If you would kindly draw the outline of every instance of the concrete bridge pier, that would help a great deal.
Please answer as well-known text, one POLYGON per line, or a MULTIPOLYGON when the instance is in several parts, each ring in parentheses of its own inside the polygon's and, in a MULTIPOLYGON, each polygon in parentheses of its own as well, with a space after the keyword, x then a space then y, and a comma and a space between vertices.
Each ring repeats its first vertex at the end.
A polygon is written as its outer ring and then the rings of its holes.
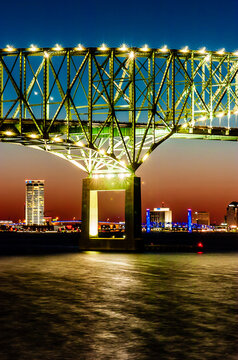
POLYGON ((132 176, 126 177, 122 179, 116 176, 112 178, 87 178, 83 179, 82 204, 82 232, 79 246, 81 250, 112 250, 129 251, 140 250, 142 246, 141 233, 141 183, 139 177, 132 176), (98 191, 117 191, 119 190, 125 191, 125 234, 123 238, 106 238, 98 237, 98 191))

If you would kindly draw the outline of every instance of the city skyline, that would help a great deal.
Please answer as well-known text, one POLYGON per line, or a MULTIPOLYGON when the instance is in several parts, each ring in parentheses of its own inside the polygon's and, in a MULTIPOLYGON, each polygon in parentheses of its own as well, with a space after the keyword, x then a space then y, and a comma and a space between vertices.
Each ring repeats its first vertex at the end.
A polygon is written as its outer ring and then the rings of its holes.
MULTIPOLYGON (((160 207, 162 202, 173 210, 173 218, 177 221, 187 221, 187 208, 192 208, 192 210, 209 211, 211 215, 211 222, 223 222, 227 205, 232 201, 236 201, 234 194, 236 190, 236 168, 229 165, 225 160, 231 147, 234 151, 229 154, 231 162, 236 163, 235 143, 230 147, 228 143, 210 141, 206 147, 202 146, 203 142, 192 140, 185 142, 181 140, 169 140, 160 146, 139 169, 137 174, 142 180, 142 217, 144 221, 146 208, 160 207), (220 194, 220 199, 216 198, 216 193, 220 194), (184 173, 187 173, 186 180, 184 180, 184 173), (229 181, 226 177, 229 172, 229 181)), ((81 217, 81 183, 86 174, 66 161, 59 159, 55 156, 41 151, 11 144, 0 144, 0 149, 7 148, 10 157, 5 158, 0 155, 2 170, 1 180, 6 182, 8 187, 14 196, 10 197, 3 187, 0 190, 1 201, 0 218, 5 219, 13 218, 15 220, 21 219, 24 215, 24 205, 25 195, 24 182, 27 178, 32 179, 44 178, 46 182, 45 195, 46 202, 45 207, 45 215, 68 219, 81 217), (8 163, 9 159, 11 164, 10 169, 8 163), (38 166, 34 166, 37 162, 38 166)), ((106 192, 99 194, 99 216, 104 219, 109 217, 123 219, 124 207, 123 192, 106 192), (114 203, 115 207, 110 207, 110 203, 114 203), (102 203, 106 212, 104 214, 102 203)))
MULTIPOLYGON (((224 2, 219 0, 216 5, 206 1, 192 4, 187 1, 176 2, 152 1, 148 10, 149 16, 145 14, 145 8, 130 0, 125 11, 121 6, 112 16, 110 1, 99 2, 92 0, 90 10, 87 4, 71 0, 66 7, 62 1, 42 2, 40 7, 30 1, 14 2, 14 13, 8 3, 3 3, 3 11, 5 15, 0 24, 1 34, 1 47, 3 48, 8 44, 18 47, 27 47, 33 44, 40 46, 54 46, 57 42, 63 46, 76 46, 79 42, 86 46, 98 46, 104 42, 109 46, 118 46, 125 43, 131 46, 141 46, 146 43, 151 47, 158 48, 166 44, 170 48, 181 48, 187 45, 191 49, 198 49, 206 46, 208 50, 218 50, 225 47, 229 52, 238 50, 236 22, 237 2, 231 0, 229 8, 224 2), (28 16, 28 23, 20 21, 28 16), (14 21, 14 28, 8 25, 14 21), (42 29, 42 18, 45 24, 42 29), (64 11, 59 10, 64 5, 64 11), (121 26, 123 21, 127 26, 121 26)), ((138 170, 137 174, 142 179, 142 209, 158 207, 163 203, 173 209, 174 217, 179 220, 186 220, 187 208, 210 211, 212 221, 222 222, 228 203, 238 200, 237 186, 238 172, 236 168, 238 148, 236 143, 192 140, 168 140, 156 149, 138 170)), ((44 178, 46 182, 46 215, 54 214, 66 218, 81 217, 81 181, 87 175, 72 165, 51 155, 31 149, 0 143, 0 151, 1 174, 0 181, 1 186, 0 193, 0 218, 18 218, 24 214, 24 182, 26 178, 44 178)), ((123 194, 102 194, 105 204, 123 202, 123 194)), ((117 211, 120 217, 123 209, 121 205, 117 211)), ((115 215, 109 205, 108 213, 115 215)))

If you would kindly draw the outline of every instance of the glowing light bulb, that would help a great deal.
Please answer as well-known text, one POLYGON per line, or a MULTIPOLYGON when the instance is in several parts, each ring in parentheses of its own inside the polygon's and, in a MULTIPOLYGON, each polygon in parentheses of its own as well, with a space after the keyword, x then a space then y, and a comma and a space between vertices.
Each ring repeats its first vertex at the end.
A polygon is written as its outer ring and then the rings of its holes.
POLYGON ((78 45, 75 49, 79 51, 82 51, 86 49, 80 44, 78 44, 78 45))
POLYGON ((9 52, 12 52, 16 50, 13 46, 9 45, 7 45, 5 50, 9 52))
POLYGON ((143 162, 149 157, 149 153, 147 153, 143 156, 142 161, 143 162))
POLYGON ((165 45, 160 49, 158 49, 162 52, 168 52, 169 50, 167 47, 167 45, 165 45))
POLYGON ((224 112, 220 112, 222 113, 218 113, 217 116, 220 118, 224 116, 224 112))
POLYGON ((48 52, 45 51, 44 53, 44 57, 46 58, 50 58, 48 57, 50 56, 48 52))
POLYGON ((99 152, 100 154, 105 155, 105 153, 106 153, 104 149, 100 149, 99 152))
POLYGON ((180 50, 181 52, 185 53, 189 52, 189 50, 188 46, 185 46, 184 48, 180 50))
POLYGON ((223 55, 225 51, 225 48, 220 49, 222 50, 217 51, 218 56, 219 55, 223 55))
POLYGON ((62 140, 59 136, 55 136, 52 140, 55 142, 61 142, 62 140))
POLYGON ((238 50, 234 52, 233 51, 233 55, 238 56, 238 50))
POLYGON ((121 51, 127 51, 128 50, 128 46, 127 48, 126 44, 122 44, 122 46, 118 49, 121 51))
POLYGON ((30 138, 35 139, 39 136, 38 135, 34 133, 33 133, 29 135, 30 138))
POLYGON ((135 54, 134 51, 131 51, 129 55, 130 60, 131 59, 134 59, 135 58, 135 54))
POLYGON ((8 130, 9 131, 5 131, 5 135, 8 136, 13 136, 14 134, 12 131, 8 130))
POLYGON ((200 49, 197 51, 201 54, 205 54, 206 50, 206 47, 204 47, 200 49))
POLYGON ((141 49, 141 51, 146 52, 148 52, 150 50, 147 44, 145 44, 141 49))
POLYGON ((110 49, 106 46, 107 45, 103 43, 98 49, 101 51, 106 51, 110 49))
POLYGON ((61 45, 57 44, 56 44, 54 48, 53 49, 53 50, 58 51, 64 50, 63 49, 63 47, 61 45))
POLYGON ((31 43, 29 50, 34 52, 38 50, 40 49, 36 46, 32 44, 31 43))

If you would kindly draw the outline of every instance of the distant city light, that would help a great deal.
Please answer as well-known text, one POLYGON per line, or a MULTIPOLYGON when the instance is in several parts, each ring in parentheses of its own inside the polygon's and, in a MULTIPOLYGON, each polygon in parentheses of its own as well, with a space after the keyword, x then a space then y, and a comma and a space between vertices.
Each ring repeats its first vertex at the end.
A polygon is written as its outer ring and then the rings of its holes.
POLYGON ((38 95, 38 92, 36 91, 34 91, 34 95, 38 95))

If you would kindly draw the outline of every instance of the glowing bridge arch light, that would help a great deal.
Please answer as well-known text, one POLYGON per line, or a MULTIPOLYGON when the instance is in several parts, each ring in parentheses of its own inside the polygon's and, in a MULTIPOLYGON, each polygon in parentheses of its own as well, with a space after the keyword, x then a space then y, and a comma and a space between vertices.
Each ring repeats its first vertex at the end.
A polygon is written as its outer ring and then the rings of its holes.
POLYGON ((33 44, 31 44, 29 50, 33 52, 37 51, 40 49, 38 47, 33 44))
POLYGON ((57 44, 53 47, 53 50, 58 51, 62 51, 63 49, 63 47, 61 45, 57 44))
POLYGON ((75 49, 75 50, 79 51, 83 51, 86 49, 82 46, 84 45, 78 44, 76 48, 75 49))
POLYGON ((128 46, 126 44, 122 44, 119 48, 119 50, 125 52, 123 51, 128 51, 128 46))
POLYGON ((202 54, 205 54, 206 52, 206 47, 204 47, 200 49, 199 48, 198 53, 202 54))
POLYGON ((101 45, 100 46, 98 49, 98 50, 103 51, 108 51, 109 49, 105 43, 104 43, 101 45))
POLYGON ((30 134, 29 133, 29 137, 33 139, 37 139, 39 135, 34 133, 30 134))
POLYGON ((188 53, 189 51, 189 50, 188 46, 186 46, 180 50, 182 53, 188 53))
POLYGON ((150 50, 147 44, 145 44, 140 50, 144 52, 146 52, 150 51, 150 50))
POLYGON ((14 132, 13 132, 9 130, 8 130, 3 133, 7 136, 14 136, 15 135, 14 132))
POLYGON ((12 46, 11 45, 7 45, 5 49, 5 51, 9 52, 13 52, 17 50, 12 46))
POLYGON ((133 51, 132 50, 129 54, 129 58, 132 59, 136 58, 135 57, 135 52, 133 51))
POLYGON ((225 48, 223 48, 219 50, 216 52, 218 55, 224 55, 225 51, 225 48))
POLYGON ((160 51, 165 53, 169 51, 169 50, 167 46, 168 45, 164 45, 163 47, 159 49, 160 51))

